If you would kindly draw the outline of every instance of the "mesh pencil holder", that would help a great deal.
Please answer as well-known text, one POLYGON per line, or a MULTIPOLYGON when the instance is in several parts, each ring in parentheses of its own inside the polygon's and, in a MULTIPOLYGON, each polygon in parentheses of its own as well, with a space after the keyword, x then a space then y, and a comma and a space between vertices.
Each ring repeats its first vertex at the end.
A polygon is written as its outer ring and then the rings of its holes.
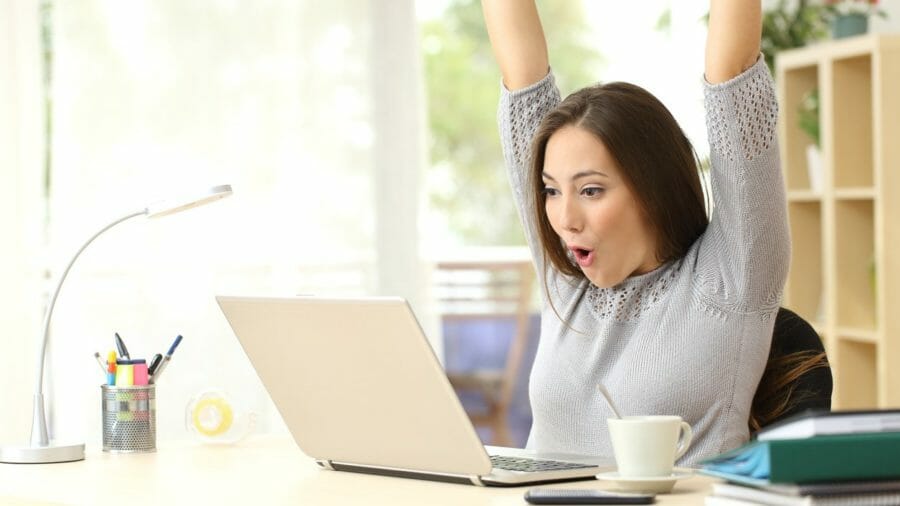
POLYGON ((101 385, 102 397, 103 451, 118 453, 156 452, 156 421, 155 384, 143 386, 115 386, 101 385))

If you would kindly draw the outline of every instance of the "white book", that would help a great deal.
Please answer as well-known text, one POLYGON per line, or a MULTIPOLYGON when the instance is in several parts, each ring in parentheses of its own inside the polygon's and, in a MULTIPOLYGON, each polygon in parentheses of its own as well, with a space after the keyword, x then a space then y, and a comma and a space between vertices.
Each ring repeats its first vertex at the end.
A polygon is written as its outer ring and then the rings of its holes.
POLYGON ((705 506, 759 506, 759 503, 740 500, 732 498, 715 496, 707 496, 704 502, 705 506))
POLYGON ((808 411, 765 428, 756 435, 756 439, 761 440, 804 439, 815 436, 843 434, 885 432, 900 432, 900 410, 877 410, 873 411, 808 411))
POLYGON ((762 489, 727 483, 714 483, 712 497, 716 497, 743 502, 742 504, 758 504, 770 506, 886 506, 900 504, 900 492, 871 492, 867 493, 811 496, 799 496, 785 495, 762 489))

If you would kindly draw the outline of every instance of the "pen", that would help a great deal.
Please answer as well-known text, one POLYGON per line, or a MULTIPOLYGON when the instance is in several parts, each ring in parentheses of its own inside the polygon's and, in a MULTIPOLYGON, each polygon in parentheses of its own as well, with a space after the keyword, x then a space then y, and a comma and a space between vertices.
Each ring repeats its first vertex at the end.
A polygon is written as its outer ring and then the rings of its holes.
POLYGON ((128 360, 130 360, 130 355, 123 341, 118 333, 116 331, 115 336, 116 345, 119 351, 119 355, 128 360))
POLYGON ((167 356, 171 356, 174 352, 177 347, 180 343, 182 339, 182 335, 178 334, 176 338, 172 345, 170 347, 166 354, 167 356))
POLYGON ((171 360, 172 355, 182 340, 182 336, 178 335, 173 343, 170 347, 165 356, 159 364, 151 378, 149 383, 155 383, 158 378, 171 360))
POLYGON ((102 371, 105 375, 106 371, 106 364, 101 360, 99 352, 95 352, 94 355, 102 371))

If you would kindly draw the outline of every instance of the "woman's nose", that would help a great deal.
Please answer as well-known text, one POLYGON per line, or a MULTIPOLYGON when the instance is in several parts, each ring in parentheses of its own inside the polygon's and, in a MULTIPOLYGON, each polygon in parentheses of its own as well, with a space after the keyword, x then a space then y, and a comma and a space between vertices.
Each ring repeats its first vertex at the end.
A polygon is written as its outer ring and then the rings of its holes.
POLYGON ((573 199, 565 198, 562 204, 560 215, 560 224, 562 229, 571 232, 577 232, 581 229, 583 222, 580 210, 577 204, 573 199))

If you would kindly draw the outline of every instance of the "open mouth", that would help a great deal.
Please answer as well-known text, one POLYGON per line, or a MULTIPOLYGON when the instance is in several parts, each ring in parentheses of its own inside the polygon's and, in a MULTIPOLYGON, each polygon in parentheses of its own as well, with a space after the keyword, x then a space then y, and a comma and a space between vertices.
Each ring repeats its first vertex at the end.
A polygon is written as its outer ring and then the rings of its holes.
POLYGON ((592 250, 587 249, 579 247, 570 247, 571 252, 572 251, 576 261, 581 267, 585 267, 589 266, 593 262, 594 254, 592 250))

